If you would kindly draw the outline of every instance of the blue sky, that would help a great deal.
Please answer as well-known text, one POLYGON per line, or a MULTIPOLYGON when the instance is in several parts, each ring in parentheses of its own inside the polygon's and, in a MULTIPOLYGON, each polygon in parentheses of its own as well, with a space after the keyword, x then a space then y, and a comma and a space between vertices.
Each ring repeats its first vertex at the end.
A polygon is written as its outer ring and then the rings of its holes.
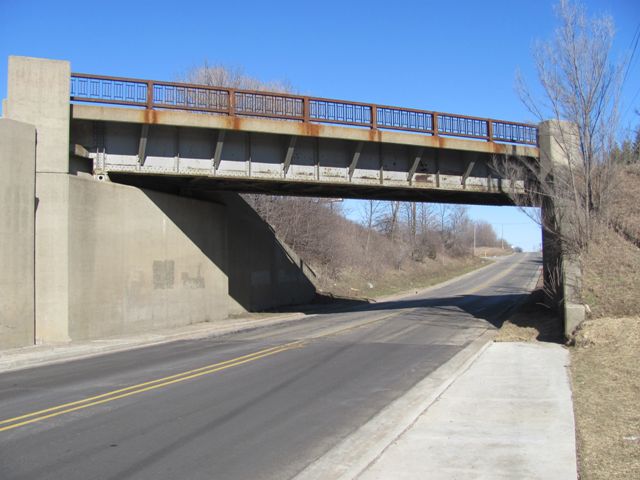
MULTIPOLYGON (((291 1, 181 1, 111 1, 107 2, 71 1, 0 0, 0 16, 4 20, 0 33, 0 97, 6 96, 6 58, 11 54, 71 60, 72 71, 120 76, 173 80, 189 68, 207 60, 243 67, 247 73, 265 80, 287 79, 300 93, 513 120, 532 120, 514 92, 514 75, 518 67, 528 79, 535 81, 530 51, 535 40, 548 38, 555 27, 551 0, 444 1, 335 1, 311 2, 291 1)), ((640 0, 586 0, 589 12, 612 14, 617 28, 615 55, 628 53, 636 29, 640 26, 640 0)), ((506 239, 527 249, 539 245, 539 230, 515 209, 472 207, 471 215, 504 227, 506 239)), ((640 51, 625 82, 623 126, 632 127, 639 122, 634 110, 640 107, 640 51)))

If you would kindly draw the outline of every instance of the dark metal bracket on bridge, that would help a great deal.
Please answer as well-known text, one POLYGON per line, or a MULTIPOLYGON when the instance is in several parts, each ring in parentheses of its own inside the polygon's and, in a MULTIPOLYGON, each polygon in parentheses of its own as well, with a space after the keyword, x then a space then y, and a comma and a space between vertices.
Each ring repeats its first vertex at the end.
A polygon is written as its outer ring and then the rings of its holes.
POLYGON ((415 154, 413 161, 413 163, 409 171, 407 176, 407 180, 411 186, 413 178, 422 159, 424 151, 424 148, 419 148, 415 154))
POLYGON ((295 148, 297 137, 295 136, 290 136, 289 143, 286 152, 283 164, 283 177, 286 177, 288 171, 292 160, 295 148))
POLYGON ((142 124, 141 127, 138 152, 138 164, 143 167, 146 160, 146 149, 148 140, 149 128, 149 124, 142 124))
POLYGON ((213 160, 213 166, 214 174, 218 170, 221 160, 222 151, 224 144, 225 134, 225 130, 219 130, 214 151, 213 160))
POLYGON ((362 151, 364 144, 363 142, 358 142, 355 150, 348 170, 349 180, 351 181, 362 151))
POLYGON ((469 161, 465 170, 462 176, 461 181, 463 188, 466 188, 466 182, 472 171, 475 165, 476 161, 475 157, 469 161))

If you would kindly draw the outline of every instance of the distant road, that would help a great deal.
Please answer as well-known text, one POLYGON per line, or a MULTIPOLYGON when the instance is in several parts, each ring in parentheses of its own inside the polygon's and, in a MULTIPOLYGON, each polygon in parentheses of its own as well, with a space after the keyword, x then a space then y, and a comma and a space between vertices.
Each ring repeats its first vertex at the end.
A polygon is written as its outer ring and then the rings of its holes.
POLYGON ((541 258, 533 253, 510 256, 453 283, 418 296, 308 317, 300 321, 217 338, 183 341, 0 375, 0 478, 4 480, 23 479, 284 479, 292 477, 481 335, 522 297, 540 267, 541 258))

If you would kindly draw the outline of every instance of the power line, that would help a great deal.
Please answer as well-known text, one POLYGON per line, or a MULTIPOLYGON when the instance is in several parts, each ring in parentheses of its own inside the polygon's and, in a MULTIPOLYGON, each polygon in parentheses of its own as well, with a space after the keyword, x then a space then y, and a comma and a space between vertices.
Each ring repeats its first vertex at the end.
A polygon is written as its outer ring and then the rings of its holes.
MULTIPOLYGON (((623 89, 631 69, 638 46, 640 39, 640 21, 633 36, 630 45, 633 45, 631 55, 627 64, 626 70, 624 74, 621 86, 621 90, 623 89)), ((625 119, 629 111, 633 106, 636 99, 640 93, 640 87, 633 96, 628 106, 623 114, 621 119, 625 119)))
POLYGON ((637 50, 638 45, 640 38, 640 21, 633 36, 630 45, 633 45, 631 55, 629 59, 625 73, 623 77, 621 88, 623 88, 634 60, 634 57, 637 50))

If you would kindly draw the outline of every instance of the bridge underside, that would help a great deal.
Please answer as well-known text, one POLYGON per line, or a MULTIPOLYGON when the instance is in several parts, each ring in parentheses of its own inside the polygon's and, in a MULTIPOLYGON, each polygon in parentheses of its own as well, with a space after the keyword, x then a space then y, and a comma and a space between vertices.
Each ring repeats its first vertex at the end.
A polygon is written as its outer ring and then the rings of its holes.
POLYGON ((433 189, 392 188, 360 185, 322 184, 311 182, 289 182, 265 180, 251 180, 215 178, 181 175, 154 175, 118 172, 111 172, 109 176, 110 180, 117 183, 179 195, 196 196, 200 193, 215 191, 227 191, 289 196, 307 196, 325 198, 363 199, 408 201, 438 203, 513 206, 514 203, 510 197, 500 192, 482 192, 433 189))
POLYGON ((494 169, 495 160, 507 158, 515 162, 533 158, 538 149, 472 140, 445 138, 385 131, 372 132, 363 129, 316 125, 312 129, 297 122, 248 118, 231 120, 227 117, 187 112, 157 111, 151 118, 141 110, 73 105, 71 130, 72 164, 100 179, 178 194, 223 190, 283 195, 497 205, 514 205, 507 192, 524 192, 524 181, 501 179, 494 169))

